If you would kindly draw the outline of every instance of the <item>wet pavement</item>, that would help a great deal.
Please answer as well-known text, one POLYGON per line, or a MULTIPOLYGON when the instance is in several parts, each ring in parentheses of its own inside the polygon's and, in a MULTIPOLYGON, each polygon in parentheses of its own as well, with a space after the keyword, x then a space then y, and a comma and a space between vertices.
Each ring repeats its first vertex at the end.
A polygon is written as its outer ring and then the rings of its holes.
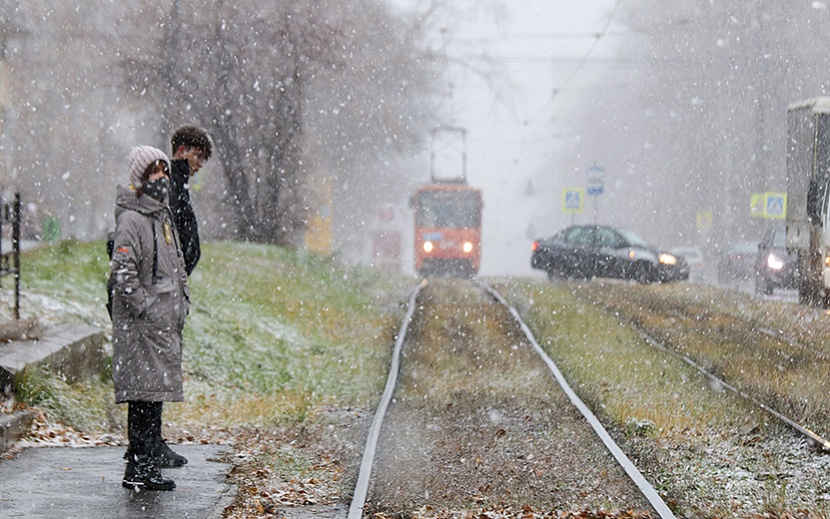
POLYGON ((121 483, 124 470, 123 447, 69 447, 29 448, 20 453, 13 459, 0 461, 0 515, 4 518, 111 518, 127 519, 198 518, 220 518, 224 508, 230 504, 233 487, 225 482, 231 466, 216 459, 226 449, 220 445, 173 445, 174 449, 187 457, 190 462, 182 468, 162 470, 164 476, 175 480, 177 487, 174 491, 133 491, 122 487, 121 483))

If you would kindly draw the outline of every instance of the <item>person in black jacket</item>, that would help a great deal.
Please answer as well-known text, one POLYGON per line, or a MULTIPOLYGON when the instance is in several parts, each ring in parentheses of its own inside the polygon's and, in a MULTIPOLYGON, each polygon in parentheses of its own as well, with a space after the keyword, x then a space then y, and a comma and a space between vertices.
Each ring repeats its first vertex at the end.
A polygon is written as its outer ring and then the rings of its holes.
POLYGON ((197 173, 212 154, 212 143, 208 134, 200 128, 194 126, 186 125, 177 128, 171 137, 171 189, 169 203, 174 216, 175 222, 181 241, 184 255, 186 272, 188 276, 193 272, 200 258, 200 245, 197 220, 190 199, 189 184, 191 177, 197 173))

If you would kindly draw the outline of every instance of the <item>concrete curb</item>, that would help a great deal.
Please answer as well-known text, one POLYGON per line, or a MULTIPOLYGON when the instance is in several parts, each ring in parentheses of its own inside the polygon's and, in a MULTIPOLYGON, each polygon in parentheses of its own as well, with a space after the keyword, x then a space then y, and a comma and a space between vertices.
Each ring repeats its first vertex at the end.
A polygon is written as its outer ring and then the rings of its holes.
POLYGON ((3 452, 13 445, 30 427, 34 419, 35 413, 29 410, 24 410, 11 413, 0 414, 0 452, 3 452))
MULTIPOLYGON (((43 367, 60 375, 69 381, 76 381, 85 377, 100 374, 106 365, 106 355, 104 348, 106 337, 105 331, 99 328, 82 324, 70 324, 56 327, 47 331, 39 340, 18 341, 0 345, 0 388, 5 396, 14 392, 17 375, 27 367, 43 367)), ((29 428, 34 417, 34 413, 30 411, 0 414, 0 452, 5 451, 29 428)))
POLYGON ((45 367, 65 377, 72 382, 92 374, 99 373, 104 366, 105 358, 103 346, 105 339, 105 331, 96 327, 80 324, 71 324, 61 326, 48 330, 44 336, 38 340, 19 341, 0 346, 0 386, 14 388, 14 377, 27 366, 45 367))

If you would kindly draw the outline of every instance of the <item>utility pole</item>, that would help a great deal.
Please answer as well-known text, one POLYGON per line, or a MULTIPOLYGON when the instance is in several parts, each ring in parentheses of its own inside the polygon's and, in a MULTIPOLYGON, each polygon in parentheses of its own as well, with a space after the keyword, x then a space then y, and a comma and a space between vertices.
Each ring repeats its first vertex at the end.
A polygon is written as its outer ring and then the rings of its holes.
POLYGON ((594 199, 594 205, 593 222, 594 224, 598 223, 598 197, 603 194, 604 188, 604 169, 595 162, 593 166, 589 167, 586 172, 587 174, 587 186, 586 193, 594 199))

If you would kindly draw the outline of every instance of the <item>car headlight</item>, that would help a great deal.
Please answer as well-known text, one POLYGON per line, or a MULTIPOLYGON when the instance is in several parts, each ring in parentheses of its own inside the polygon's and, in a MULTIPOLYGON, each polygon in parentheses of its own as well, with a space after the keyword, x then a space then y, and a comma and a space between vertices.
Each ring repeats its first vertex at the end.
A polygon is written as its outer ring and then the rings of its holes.
POLYGON ((776 255, 771 253, 767 259, 767 266, 774 270, 781 270, 784 266, 784 261, 776 255))
POLYGON ((665 253, 661 253, 659 256, 659 261, 661 264, 668 265, 674 265, 678 262, 677 261, 676 257, 670 254, 665 253))
POLYGON ((431 252, 434 248, 434 244, 430 241, 425 241, 423 244, 423 250, 428 253, 431 252))

